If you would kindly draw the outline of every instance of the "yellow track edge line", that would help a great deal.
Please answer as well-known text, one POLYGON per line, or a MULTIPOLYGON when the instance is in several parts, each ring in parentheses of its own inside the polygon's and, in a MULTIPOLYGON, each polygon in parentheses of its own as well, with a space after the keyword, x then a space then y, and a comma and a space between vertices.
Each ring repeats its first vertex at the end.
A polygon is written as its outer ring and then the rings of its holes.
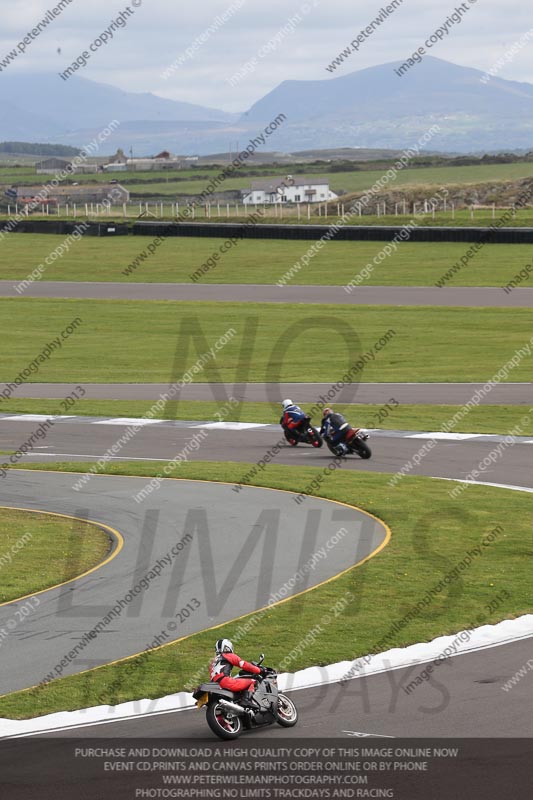
MULTIPOLYGON (((61 676, 46 684, 40 684, 3 695, 0 695, 0 699, 16 694, 41 689, 56 681, 83 675, 132 660, 146 654, 155 652, 187 640, 194 636, 217 630, 222 627, 234 624, 247 617, 282 605, 330 583, 369 561, 381 552, 389 543, 392 537, 392 531, 386 523, 375 515, 357 506, 340 501, 311 495, 306 496, 343 506, 360 512, 380 523, 386 531, 385 539, 367 556, 356 564, 352 565, 339 573, 303 591, 279 601, 202 630, 195 632, 148 650, 144 650, 116 660, 66 676, 61 676)), ((162 478, 161 480, 196 482, 227 485, 234 485, 234 482, 187 478, 162 478)), ((251 488, 262 489, 296 495, 301 493, 290 490, 246 484, 242 488, 251 488)), ((58 474, 64 475, 73 474, 86 474, 88 473, 64 472, 57 470, 17 470, 21 471, 58 474)), ((154 476, 129 476, 104 474, 95 477, 137 477, 141 478, 154 476)))
POLYGON ((0 608, 16 603, 20 602, 28 598, 43 594, 67 585, 84 577, 100 569, 112 561, 120 552, 124 545, 124 540, 123 536, 119 531, 104 523, 67 514, 42 510, 11 506, 0 505, 0 509, 26 512, 34 514, 46 515, 83 522, 101 529, 110 535, 111 540, 114 544, 111 552, 103 561, 79 575, 44 589, 36 591, 0 604, 0 608))

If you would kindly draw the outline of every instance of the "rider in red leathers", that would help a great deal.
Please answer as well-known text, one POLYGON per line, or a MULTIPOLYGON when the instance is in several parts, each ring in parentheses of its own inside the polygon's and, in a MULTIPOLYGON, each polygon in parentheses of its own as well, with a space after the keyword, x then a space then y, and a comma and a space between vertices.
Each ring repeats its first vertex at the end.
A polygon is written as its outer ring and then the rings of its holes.
POLYGON ((242 659, 234 653, 232 643, 227 639, 220 639, 216 641, 215 650, 215 657, 210 666, 210 674, 211 680, 217 682, 223 688, 236 693, 249 691, 248 700, 255 689, 255 680, 252 678, 231 678, 231 672, 234 667, 238 667, 256 675, 262 675, 266 674, 266 670, 262 667, 257 666, 242 659))

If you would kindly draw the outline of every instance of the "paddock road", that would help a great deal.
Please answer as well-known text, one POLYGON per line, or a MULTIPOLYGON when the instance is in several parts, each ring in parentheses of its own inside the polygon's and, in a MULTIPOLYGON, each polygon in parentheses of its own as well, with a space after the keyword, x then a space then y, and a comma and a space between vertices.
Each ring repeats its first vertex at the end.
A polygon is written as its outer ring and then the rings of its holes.
POLYGON ((306 285, 283 286, 260 284, 146 283, 110 282, 34 281, 21 287, 21 282, 2 280, 0 284, 0 297, 17 297, 24 295, 29 297, 78 299, 229 302, 309 304, 366 305, 517 308, 533 308, 533 288, 516 288, 506 292, 501 287, 489 287, 359 286, 353 287, 306 285))

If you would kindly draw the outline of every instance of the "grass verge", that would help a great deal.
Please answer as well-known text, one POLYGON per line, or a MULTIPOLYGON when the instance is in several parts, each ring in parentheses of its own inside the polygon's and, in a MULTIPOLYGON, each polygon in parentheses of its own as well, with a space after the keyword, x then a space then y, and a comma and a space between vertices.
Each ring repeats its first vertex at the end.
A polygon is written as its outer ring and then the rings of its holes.
MULTIPOLYGON (((260 304, 66 300, 20 298, 0 300, 0 338, 11 345, 3 351, 1 380, 12 381, 40 356, 47 343, 61 336, 75 318, 81 320, 71 336, 60 341, 60 346, 29 375, 35 382, 138 382, 140 374, 145 382, 191 381, 208 382, 338 382, 365 352, 368 356, 350 380, 429 382, 486 381, 531 339, 531 312, 527 309, 455 308, 366 306, 354 309, 349 306, 323 305, 296 306, 260 304)), ((512 372, 513 382, 531 379, 527 357, 512 372)))
MULTIPOLYGON (((389 430, 438 431, 460 411, 460 406, 443 405, 405 404, 387 409, 385 404, 334 404, 335 410, 343 414, 356 426, 389 430)), ((247 403, 234 410, 222 402, 180 401, 171 404, 172 418, 180 420, 218 421, 217 412, 223 421, 251 422, 277 424, 281 415, 280 404, 256 403, 247 403)), ((523 435, 533 435, 533 420, 523 426, 523 420, 533 409, 533 400, 532 407, 522 406, 486 405, 473 408, 468 415, 454 426, 453 432, 505 435, 518 426, 522 427, 523 435)), ((154 404, 150 401, 79 400, 70 413, 82 416, 132 418, 142 418, 154 404)), ((1 413, 26 414, 64 414, 56 400, 22 399, 1 402, 0 409, 1 413)), ((155 419, 168 419, 168 409, 163 409, 152 417, 155 419)), ((309 413, 314 406, 302 402, 301 408, 309 413)), ((320 422, 320 413, 314 412, 313 419, 316 425, 320 422)))
MULTIPOLYGON (((241 654, 251 657, 264 650, 269 664, 278 665, 345 593, 350 591, 355 599, 317 635, 308 648, 290 662, 290 672, 313 664, 323 665, 377 651, 381 639, 388 635, 387 647, 401 646, 531 612, 531 561, 533 554, 530 529, 533 496, 485 487, 472 487, 456 501, 449 499, 449 482, 409 476, 392 490, 388 485, 389 476, 364 472, 338 471, 322 485, 319 495, 359 506, 384 520, 392 528, 392 541, 377 557, 330 583, 271 609, 243 636, 239 632, 254 615, 190 637, 160 649, 104 667, 0 698, 0 717, 27 718, 58 711, 160 696, 182 690, 194 675, 198 683, 205 674, 215 638, 224 636, 238 640, 241 654), (407 624, 390 629, 393 623, 403 619, 431 589, 440 583, 492 530, 494 538, 458 577, 432 596, 431 604, 412 616, 407 624)), ((257 485, 301 491, 320 471, 310 468, 295 471, 289 467, 267 466, 257 485)), ((240 482, 247 465, 229 463, 182 464, 181 478, 240 482)), ((153 476, 160 471, 162 464, 130 463, 109 466, 109 474, 153 476)), ((62 464, 54 468, 82 472, 88 468, 83 464, 62 464)))
POLYGON ((85 522, 44 514, 0 508, 0 556, 1 570, 0 603, 4 603, 53 586, 69 580, 99 564, 110 551, 110 537, 101 529, 85 522))
MULTIPOLYGON (((205 237, 168 238, 157 250, 155 257, 149 257, 146 250, 151 241, 151 237, 126 237, 110 238, 86 237, 71 246, 70 250, 47 266, 44 259, 65 240, 63 236, 47 234, 22 234, 7 237, 2 243, 2 262, 0 266, 0 279, 23 281, 40 263, 46 266, 42 279, 49 281, 183 283, 191 283, 191 276, 218 250, 225 240, 205 237), (146 257, 128 277, 122 273, 144 250, 146 257)), ((226 255, 220 255, 215 267, 200 277, 199 283, 275 284, 294 266, 315 242, 311 241, 242 240, 226 255)), ((361 284, 377 285, 432 286, 469 250, 469 243, 408 243, 400 243, 393 255, 372 267, 371 276, 361 284)), ((290 277, 290 285, 346 285, 381 252, 386 242, 329 242, 302 268, 290 277)), ((464 268, 455 274, 448 286, 504 286, 531 261, 529 245, 488 244, 464 268)), ((378 220, 381 225, 402 225, 410 221, 410 217, 378 220)), ((315 224, 333 224, 337 218, 315 220, 315 224)))

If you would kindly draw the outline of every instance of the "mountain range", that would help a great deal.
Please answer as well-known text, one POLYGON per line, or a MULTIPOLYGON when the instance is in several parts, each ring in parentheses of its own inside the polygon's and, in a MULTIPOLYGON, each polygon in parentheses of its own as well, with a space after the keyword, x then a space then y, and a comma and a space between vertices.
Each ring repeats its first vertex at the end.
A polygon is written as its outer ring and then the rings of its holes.
POLYGON ((82 146, 100 132, 114 118, 122 124, 106 142, 100 154, 108 154, 120 147, 139 156, 167 149, 177 153, 203 155, 228 149, 228 143, 239 141, 243 146, 281 113, 287 118, 265 145, 264 149, 288 152, 316 148, 361 147, 401 149, 415 143, 433 125, 441 129, 428 146, 433 151, 476 152, 533 148, 533 85, 495 78, 483 82, 483 72, 429 57, 400 78, 395 72, 401 62, 386 64, 323 80, 284 81, 241 115, 167 99, 148 93, 133 93, 75 76, 63 84, 55 74, 6 74, 0 83, 0 103, 3 113, 0 122, 0 140, 47 141, 82 146))

